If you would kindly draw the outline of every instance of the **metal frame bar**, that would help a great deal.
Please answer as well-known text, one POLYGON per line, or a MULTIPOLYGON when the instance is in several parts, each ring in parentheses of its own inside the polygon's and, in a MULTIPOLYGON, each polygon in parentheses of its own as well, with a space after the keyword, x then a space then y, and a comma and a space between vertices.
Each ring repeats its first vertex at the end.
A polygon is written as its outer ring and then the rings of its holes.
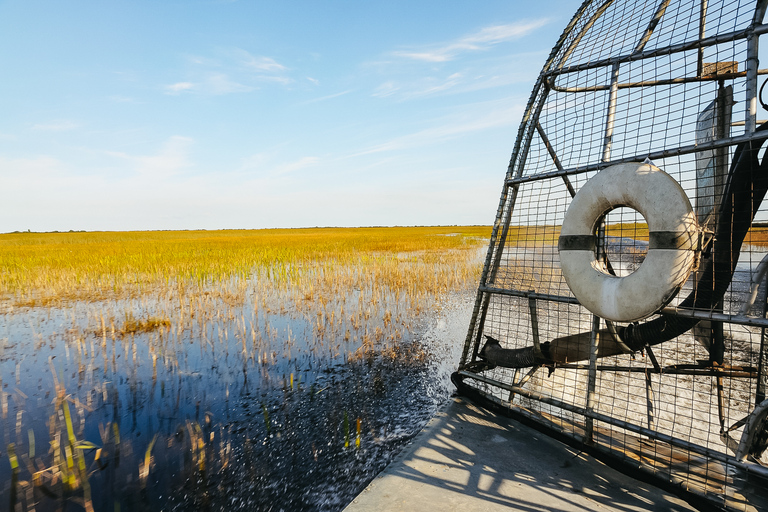
MULTIPOLYGON (((538 120, 536 122, 536 129, 557 169, 562 171, 564 169, 555 151, 538 120)), ((575 197, 576 192, 567 176, 563 176, 564 183, 571 197, 575 197)))
POLYGON ((598 19, 603 15, 613 2, 613 0, 604 0, 604 2, 593 14, 572 41, 560 60, 560 63, 557 69, 561 69, 581 40, 598 19))
MULTIPOLYGON (((721 452, 637 425, 573 405, 521 387, 507 384, 484 376, 465 371, 458 371, 460 376, 474 379, 499 388, 514 392, 527 398, 551 405, 563 410, 606 423, 634 433, 664 442, 672 446, 697 453, 709 458, 744 470, 768 479, 768 468, 741 460, 721 452)), ((511 408, 518 410, 517 406, 510 404, 511 408)))
POLYGON ((583 63, 544 72, 542 73, 547 77, 556 76, 610 66, 616 63, 622 63, 631 62, 688 51, 695 50, 741 39, 747 39, 751 36, 757 36, 768 33, 768 24, 758 24, 740 30, 716 35, 700 40, 696 40, 640 52, 583 63))
POLYGON ((655 400, 652 383, 652 372, 647 371, 645 372, 646 390, 646 400, 647 420, 649 429, 654 429, 655 422, 655 418, 654 411, 655 400))
POLYGON ((768 0, 758 0, 753 18, 752 25, 755 29, 747 34, 747 42, 748 46, 747 51, 747 95, 748 107, 745 112, 745 130, 746 134, 753 134, 756 128, 757 98, 757 74, 759 62, 758 55, 759 34, 764 33, 757 29, 765 30, 765 25, 759 25, 763 20, 768 4, 768 0))
MULTIPOLYGON (((609 365, 597 365, 597 371, 604 371, 622 372, 633 373, 644 373, 670 375, 684 375, 710 377, 719 375, 730 378, 755 379, 757 374, 752 369, 728 370, 718 370, 714 368, 706 367, 697 368, 695 367, 688 368, 674 367, 661 367, 658 369, 646 366, 640 367, 609 365)), ((567 363, 565 364, 558 364, 557 368, 573 370, 590 370, 589 364, 567 363)))
MULTIPOLYGON (((584 408, 532 391, 469 372, 459 370, 459 375, 480 381, 505 390, 512 391, 527 398, 557 407, 557 408, 599 421, 645 436, 664 442, 675 447, 701 454, 707 457, 739 468, 768 479, 768 468, 740 460, 724 453, 716 451, 701 445, 687 441, 619 419, 610 417, 598 412, 588 411, 584 408)), ((516 410, 517 406, 512 405, 516 410)))
MULTIPOLYGON (((701 0, 700 5, 699 32, 699 41, 704 40, 706 35, 706 27, 707 5, 707 0, 701 0)), ((698 49, 697 62, 697 75, 701 77, 703 70, 703 58, 704 54, 703 52, 704 48, 700 46, 698 49)))
MULTIPOLYGON (((684 309, 667 306, 660 311, 661 314, 678 316, 688 318, 697 318, 703 320, 715 320, 737 325, 745 325, 759 327, 768 327, 768 318, 753 317, 742 315, 734 315, 722 313, 708 312, 684 309)), ((580 304, 575 297, 546 294, 535 292, 514 290, 484 286, 479 288, 485 293, 493 295, 500 295, 525 298, 530 297, 555 302, 573 304, 580 304)))
POLYGON ((565 176, 575 175, 591 171, 597 171, 615 164, 642 161, 647 157, 652 160, 697 153, 705 150, 737 145, 743 142, 764 140, 768 138, 768 131, 753 134, 741 135, 698 145, 694 144, 643 154, 635 155, 614 160, 572 168, 514 178, 507 181, 507 185, 520 184, 565 176))
POLYGON ((638 53, 642 52, 653 33, 656 27, 665 13, 670 1, 671 0, 662 0, 643 35, 636 46, 634 53, 638 53))
POLYGON ((537 311, 536 298, 529 295, 528 299, 531 322, 532 336, 533 338, 534 350, 537 356, 543 359, 544 357, 540 346, 540 342, 538 324, 538 316, 537 311))
MULTIPOLYGON (((597 366, 599 338, 597 335, 600 324, 600 317, 593 315, 592 326, 590 337, 590 351, 587 388, 586 411, 590 413, 594 413, 594 408, 597 401, 596 395, 597 366)), ((585 414, 585 442, 589 444, 594 443, 594 424, 592 416, 585 414)))
MULTIPOLYGON (((505 245, 521 185, 541 180, 561 178, 572 197, 576 194, 568 176, 599 170, 613 164, 686 155, 708 150, 726 151, 730 147, 752 140, 766 140, 768 133, 754 133, 756 121, 757 76, 768 72, 757 68, 757 52, 759 36, 768 33, 768 25, 762 24, 768 0, 758 0, 752 22, 747 28, 706 38, 707 0, 701 0, 698 39, 649 50, 645 48, 671 1, 661 0, 648 26, 631 54, 566 66, 567 62, 582 39, 612 4, 614 0, 602 0, 592 14, 586 14, 598 1, 585 1, 555 45, 536 83, 528 102, 509 163, 461 360, 458 374, 509 392, 508 408, 520 409, 511 402, 518 395, 583 416, 586 429, 585 443, 594 439, 594 420, 688 450, 768 478, 768 469, 732 457, 724 453, 655 431, 655 399, 652 374, 715 377, 718 393, 718 410, 722 434, 725 420, 722 391, 723 378, 760 379, 764 368, 738 367, 660 366, 651 349, 646 347, 652 367, 597 365, 600 318, 593 315, 589 365, 565 364, 557 367, 589 371, 586 405, 582 407, 523 388, 541 366, 534 366, 515 384, 522 370, 518 368, 510 385, 466 369, 485 370, 475 366, 491 299, 496 295, 527 299, 535 347, 540 351, 537 306, 539 300, 570 304, 580 304, 574 297, 500 288, 493 285, 504 258, 505 245), (732 79, 746 79, 745 135, 733 137, 720 133, 717 139, 705 144, 691 144, 611 161, 611 148, 619 89, 711 81, 723 82, 732 79), (564 168, 538 119, 551 92, 593 92, 609 90, 601 162, 580 167, 564 168), (597 371, 644 372, 648 428, 596 412, 597 371), (619 65, 693 50, 697 51, 697 76, 635 82, 619 83, 619 65), (748 57, 746 71, 702 76, 704 50, 709 46, 746 39, 748 57), (611 66, 610 85, 578 88, 557 87, 557 76, 611 66), (539 135, 557 170, 523 177, 535 131, 539 135), (575 35, 570 31, 588 15, 588 19, 575 35), (472 361, 467 360, 472 348, 472 361)), ((716 311, 683 310, 668 306, 661 310, 662 314, 764 328, 768 327, 768 314, 761 318, 727 314, 716 311)), ((481 390, 482 394, 502 404, 503 399, 481 390)), ((764 331, 761 340, 761 358, 765 342, 764 331)))
POLYGON ((553 63, 567 36, 592 2, 583 3, 561 35, 553 49, 533 89, 521 123, 516 141, 507 170, 507 175, 500 199, 480 282, 459 366, 462 369, 467 363, 469 348, 473 341, 474 330, 477 330, 471 361, 476 360, 479 348, 482 331, 487 313, 490 297, 483 294, 482 287, 488 282, 494 280, 500 263, 504 245, 516 199, 518 187, 514 185, 506 185, 513 173, 520 177, 525 166, 514 167, 522 150, 523 157, 519 161, 524 161, 530 146, 533 127, 528 126, 532 119, 538 120, 549 90, 543 79, 543 74, 553 63), (539 93, 544 91, 539 99, 539 93), (501 236, 498 235, 501 228, 501 236), (512 191, 510 198, 510 187, 512 191))
MULTIPOLYGON (((713 75, 682 77, 667 79, 620 83, 618 85, 618 89, 643 88, 656 86, 677 85, 690 83, 720 81, 747 77, 747 71, 732 73, 725 73, 713 75)), ((568 93, 593 92, 606 90, 610 90, 611 84, 583 87, 562 87, 555 84, 553 78, 547 81, 549 88, 557 92, 568 93)), ((768 69, 757 69, 757 75, 768 75, 768 69)), ((745 123, 742 120, 740 124, 745 123)))
POLYGON ((604 162, 609 162, 610 160, 616 111, 616 107, 618 96, 618 81, 620 68, 620 64, 617 63, 612 66, 611 75, 611 83, 607 108, 602 160, 604 162))

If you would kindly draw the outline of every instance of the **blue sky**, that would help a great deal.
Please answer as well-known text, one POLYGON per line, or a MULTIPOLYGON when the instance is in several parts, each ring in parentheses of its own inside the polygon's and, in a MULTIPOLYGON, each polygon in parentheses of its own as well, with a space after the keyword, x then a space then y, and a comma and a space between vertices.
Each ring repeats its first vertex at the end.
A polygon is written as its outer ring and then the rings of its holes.
POLYGON ((17 1, 0 1, 0 183, 0 232, 19 230, 134 230, 396 225, 492 224, 505 171, 525 104, 547 54, 581 2, 457 1, 271 1, 17 1))

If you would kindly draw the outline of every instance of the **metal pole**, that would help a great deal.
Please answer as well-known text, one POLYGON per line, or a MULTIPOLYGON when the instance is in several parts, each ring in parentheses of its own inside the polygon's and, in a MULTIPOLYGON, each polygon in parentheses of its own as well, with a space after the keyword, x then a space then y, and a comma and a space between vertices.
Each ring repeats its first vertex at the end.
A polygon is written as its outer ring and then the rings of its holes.
POLYGON ((654 413, 654 395, 652 387, 652 372, 647 371, 645 372, 646 388, 647 414, 648 428, 653 430, 655 428, 654 413))
POLYGON ((604 162, 609 162, 610 160, 615 117, 618 91, 619 66, 621 66, 617 63, 612 66, 611 78, 611 82, 606 121, 602 160, 604 162))
MULTIPOLYGON (((707 0, 701 0, 700 9, 699 32, 699 41, 703 40, 706 36, 706 24, 707 4, 707 0)), ((697 63, 697 76, 701 76, 703 69, 703 48, 699 46, 698 50, 697 63)))
POLYGON ((759 0, 754 15, 751 30, 748 34, 747 39, 747 58, 746 62, 747 72, 746 94, 747 100, 747 108, 745 112, 745 134, 750 135, 755 131, 756 125, 757 99, 757 76, 759 60, 758 57, 759 36, 755 32, 754 27, 762 23, 768 3, 768 0, 759 0))
MULTIPOLYGON (((600 323, 600 317, 593 315, 592 329, 590 341, 590 356, 588 378, 586 408, 587 414, 594 413, 596 398, 596 391, 597 361, 599 337, 597 335, 600 323)), ((594 444, 594 424, 592 415, 585 415, 585 444, 594 444)))

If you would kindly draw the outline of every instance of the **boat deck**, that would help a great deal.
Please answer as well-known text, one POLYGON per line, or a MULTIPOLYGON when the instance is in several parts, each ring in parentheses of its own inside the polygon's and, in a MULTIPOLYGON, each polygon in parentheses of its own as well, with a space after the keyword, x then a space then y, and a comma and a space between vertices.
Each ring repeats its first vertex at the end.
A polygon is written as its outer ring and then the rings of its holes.
MULTIPOLYGON (((684 499, 613 469, 587 454, 554 439, 517 421, 476 406, 464 398, 455 398, 437 414, 395 461, 391 464, 346 508, 346 512, 366 512, 415 510, 421 512, 462 510, 504 511, 513 510, 532 511, 551 510, 574 511, 690 511, 696 509, 684 499)), ((644 464, 659 464, 659 460, 648 461, 648 453, 663 454, 658 448, 642 449, 647 441, 624 436, 622 441, 625 450, 644 464)), ((764 498, 730 493, 745 510, 766 510, 764 498)), ((701 474, 688 472, 678 485, 695 485, 701 474)), ((727 473, 709 469, 705 474, 712 476, 720 474, 724 480, 730 480, 727 473)), ((682 455, 676 451, 668 454, 671 461, 678 460, 682 455)), ((716 492, 719 482, 709 481, 704 483, 716 492)), ((612 441, 612 445, 618 448, 622 444, 612 441)))

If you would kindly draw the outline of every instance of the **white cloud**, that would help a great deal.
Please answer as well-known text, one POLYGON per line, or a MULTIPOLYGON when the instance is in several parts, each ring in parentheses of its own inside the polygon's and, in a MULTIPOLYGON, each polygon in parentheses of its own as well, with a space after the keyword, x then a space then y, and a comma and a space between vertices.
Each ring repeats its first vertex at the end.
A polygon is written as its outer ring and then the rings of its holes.
POLYGON ((273 169, 274 173, 279 175, 286 174, 308 167, 314 166, 320 161, 319 157, 310 156, 312 157, 303 157, 298 160, 280 165, 273 169))
POLYGON ((216 57, 194 56, 189 56, 185 59, 188 66, 186 73, 188 79, 164 87, 166 93, 174 95, 188 91, 200 94, 219 95, 248 92, 258 89, 260 83, 269 82, 284 84, 291 84, 294 80, 287 75, 288 68, 271 57, 253 54, 239 48, 217 49, 214 53, 216 57))
MULTIPOLYGON (((505 87, 515 83, 532 82, 537 76, 542 56, 547 56, 543 51, 533 52, 494 54, 460 64, 449 63, 432 66, 426 70, 429 74, 421 75, 422 69, 412 70, 413 64, 409 66, 402 63, 388 63, 389 70, 384 66, 378 72, 386 76, 386 80, 372 91, 371 96, 382 98, 392 97, 401 100, 407 100, 435 95, 464 93, 499 87, 505 87)), ((381 67, 384 63, 378 63, 381 67)))
POLYGON ((523 106, 519 104, 515 104, 507 97, 505 100, 470 105, 467 112, 452 116, 434 120, 433 127, 390 139, 389 141, 367 148, 351 155, 353 157, 376 153, 400 150, 417 147, 421 147, 443 142, 470 133, 499 127, 516 125, 519 121, 523 106))
POLYGON ((67 131, 75 129, 80 127, 80 124, 72 121, 64 120, 58 120, 45 123, 34 124, 32 127, 33 130, 46 131, 67 131))
POLYGON ((512 23, 491 25, 451 41, 403 49, 389 53, 384 59, 365 63, 366 67, 382 77, 382 81, 371 93, 373 97, 404 100, 439 95, 462 93, 504 86, 530 79, 538 71, 542 52, 538 51, 531 52, 527 47, 521 51, 522 43, 492 50, 500 44, 513 41, 531 33, 550 22, 545 18, 512 23))
POLYGON ((45 155, 28 158, 14 158, 0 157, 0 171, 4 184, 13 190, 14 181, 29 177, 40 178, 49 178, 63 171, 63 164, 57 159, 45 155))
POLYGON ((272 58, 264 56, 254 56, 247 52, 243 51, 245 55, 244 65, 248 68, 261 72, 273 73, 286 71, 287 69, 284 65, 280 64, 272 58))
POLYGON ((539 19, 530 21, 484 27, 477 32, 460 38, 452 42, 420 49, 398 51, 393 54, 407 59, 430 62, 445 62, 453 60, 463 53, 473 51, 481 51, 489 48, 494 45, 522 37, 548 23, 548 19, 539 19))
POLYGON ((112 95, 108 97, 108 99, 117 103, 139 103, 138 101, 131 97, 119 95, 112 95))
POLYGON ((207 76, 201 86, 205 92, 216 95, 244 92, 249 92, 255 89, 254 87, 242 84, 229 78, 226 74, 220 73, 213 73, 207 76))
POLYGON ((195 88, 195 84, 188 82, 180 82, 165 86, 166 94, 178 94, 182 92, 191 90, 195 88))
POLYGON ((353 91, 351 90, 346 90, 340 92, 320 97, 311 99, 300 103, 300 105, 305 105, 324 101, 332 99, 343 96, 353 91))
POLYGON ((153 155, 133 155, 121 152, 105 152, 107 155, 131 162, 133 165, 133 169, 137 174, 158 179, 164 179, 179 174, 182 170, 191 166, 188 157, 188 151, 193 142, 191 138, 180 136, 171 136, 163 145, 159 152, 153 155))
MULTIPOLYGON (((407 98, 411 98, 445 92, 455 88, 464 82, 464 77, 462 73, 457 72, 451 74, 447 77, 443 79, 439 79, 431 77, 424 78, 411 85, 408 91, 402 91, 402 97, 407 98)), ((376 91, 373 96, 377 96, 376 91)), ((394 90, 399 90, 399 87, 394 90)))
POLYGON ((391 79, 376 88, 372 96, 379 97, 386 97, 391 96, 397 93, 401 89, 391 79))
POLYGON ((266 163, 269 159, 271 155, 263 152, 250 155, 241 159, 239 167, 234 171, 237 173, 244 173, 252 171, 261 169, 266 163))

